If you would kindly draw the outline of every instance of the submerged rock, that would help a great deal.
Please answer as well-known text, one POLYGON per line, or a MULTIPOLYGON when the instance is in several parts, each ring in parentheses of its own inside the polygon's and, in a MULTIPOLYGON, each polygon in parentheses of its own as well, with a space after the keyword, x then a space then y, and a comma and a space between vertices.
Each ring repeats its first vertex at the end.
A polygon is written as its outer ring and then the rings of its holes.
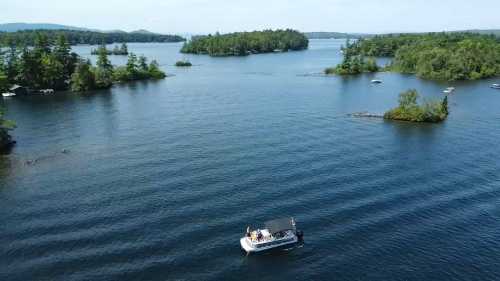
POLYGON ((384 118, 384 115, 380 114, 365 112, 359 112, 357 113, 353 113, 348 115, 348 116, 355 117, 374 118, 384 118))

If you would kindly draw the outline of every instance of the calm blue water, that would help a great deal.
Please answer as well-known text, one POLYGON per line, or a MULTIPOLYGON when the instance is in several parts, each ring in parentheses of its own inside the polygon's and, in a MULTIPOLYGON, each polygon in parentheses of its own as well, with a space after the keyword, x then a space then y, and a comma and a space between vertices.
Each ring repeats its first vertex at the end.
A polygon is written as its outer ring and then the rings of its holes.
MULTIPOLYGON (((500 280, 500 262, 500 92, 487 88, 494 80, 467 83, 441 84, 393 73, 344 78, 320 76, 322 69, 341 61, 339 50, 342 40, 313 40, 308 51, 280 54, 257 55, 241 58, 216 58, 181 55, 178 44, 129 44, 129 50, 156 58, 168 73, 176 75, 161 81, 117 85, 110 90, 84 94, 60 93, 53 96, 18 98, 3 101, 9 117, 16 120, 19 128, 13 133, 18 143, 10 155, 0 158, 0 280, 500 280), (449 99, 451 115, 444 124, 413 124, 349 117, 348 113, 363 111, 381 113, 397 104, 397 93, 415 87, 427 98, 442 97, 441 91, 448 85, 458 89, 449 99), (306 236, 303 248, 257 256, 247 256, 241 252, 238 241, 249 224, 257 226, 265 220, 293 215, 306 236), (185 57, 195 64, 193 68, 179 69, 171 65, 185 57), (368 82, 373 78, 383 79, 383 85, 373 85, 368 82)), ((89 55, 90 47, 81 45, 75 49, 83 55, 89 55)), ((113 58, 115 63, 123 63, 126 58, 113 58)))

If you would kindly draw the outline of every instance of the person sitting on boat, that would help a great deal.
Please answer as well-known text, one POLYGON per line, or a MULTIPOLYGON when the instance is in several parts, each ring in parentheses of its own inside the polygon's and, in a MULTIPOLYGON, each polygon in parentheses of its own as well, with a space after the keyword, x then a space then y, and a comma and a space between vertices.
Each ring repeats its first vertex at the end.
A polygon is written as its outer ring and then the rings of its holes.
POLYGON ((262 232, 261 234, 260 228, 257 232, 257 240, 260 241, 263 237, 262 232))

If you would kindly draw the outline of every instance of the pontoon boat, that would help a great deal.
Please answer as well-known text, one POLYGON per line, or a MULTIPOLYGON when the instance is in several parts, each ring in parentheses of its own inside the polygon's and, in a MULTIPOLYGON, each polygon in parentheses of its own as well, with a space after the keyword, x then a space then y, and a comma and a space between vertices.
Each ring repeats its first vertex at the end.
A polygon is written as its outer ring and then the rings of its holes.
POLYGON ((302 231, 297 231, 295 222, 293 218, 284 218, 266 222, 264 229, 251 230, 248 226, 245 237, 240 238, 240 242, 242 249, 249 253, 260 252, 286 246, 290 246, 297 243, 302 239, 303 235, 302 231))

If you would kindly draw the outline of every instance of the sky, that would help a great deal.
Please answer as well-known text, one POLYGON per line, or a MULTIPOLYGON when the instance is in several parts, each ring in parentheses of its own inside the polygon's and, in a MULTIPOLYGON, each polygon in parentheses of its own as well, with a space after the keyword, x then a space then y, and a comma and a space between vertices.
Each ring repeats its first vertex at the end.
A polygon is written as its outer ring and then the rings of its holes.
POLYGON ((411 32, 444 31, 470 29, 500 29, 500 0, 359 0, 355 1, 343 0, 144 0, 137 1, 113 0, 0 0, 0 23, 15 22, 44 23, 53 23, 107 30, 119 29, 129 31, 140 29, 146 29, 154 32, 180 34, 187 33, 200 34, 218 32, 224 33, 228 32, 283 28, 293 28, 304 32, 313 31, 326 31, 368 33, 411 32))

